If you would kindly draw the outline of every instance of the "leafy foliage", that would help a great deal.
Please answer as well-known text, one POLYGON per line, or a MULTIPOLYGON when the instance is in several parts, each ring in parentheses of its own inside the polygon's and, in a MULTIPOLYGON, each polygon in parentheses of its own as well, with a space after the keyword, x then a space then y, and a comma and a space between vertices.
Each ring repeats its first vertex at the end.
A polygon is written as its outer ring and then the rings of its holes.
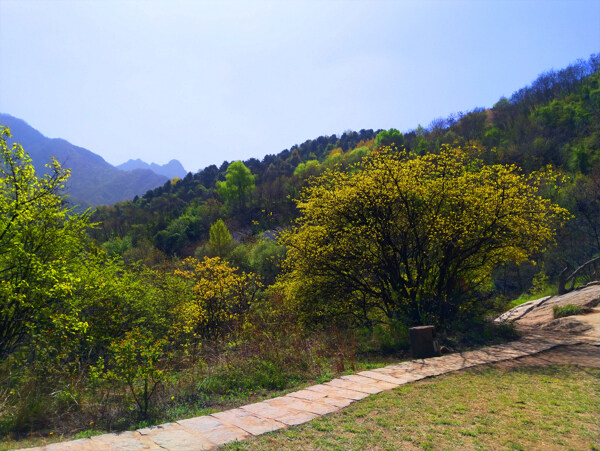
POLYGON ((174 272, 191 282, 193 295, 190 301, 179 307, 179 320, 176 326, 196 344, 201 339, 214 339, 223 338, 234 333, 248 308, 255 296, 260 284, 253 274, 236 273, 236 268, 231 267, 218 257, 212 258, 206 258, 202 261, 190 258, 183 261, 180 268, 174 272))
POLYGON ((474 291, 486 288, 495 267, 507 262, 522 262, 551 242, 557 227, 569 217, 565 210, 539 196, 540 185, 554 180, 552 173, 522 175, 515 166, 486 165, 459 148, 445 148, 437 155, 418 156, 402 152, 394 154, 391 149, 372 155, 355 175, 332 171, 327 172, 304 191, 298 204, 301 214, 296 226, 283 235, 282 241, 289 249, 285 264, 288 271, 281 282, 290 297, 306 315, 328 321, 337 315, 350 316, 363 323, 377 320, 381 317, 404 320, 410 324, 443 323, 453 319, 474 301, 474 291))
POLYGON ((377 134, 374 144, 374 148, 385 147, 401 147, 404 143, 404 139, 403 134, 396 129, 393 128, 388 130, 383 130, 377 134))
POLYGON ((224 199, 226 203, 239 212, 243 211, 250 193, 255 187, 255 177, 242 161, 234 161, 228 166, 224 182, 217 182, 217 188, 220 196, 224 199))
POLYGON ((8 129, 0 127, 0 237, 0 360, 26 342, 34 342, 51 334, 61 336, 80 329, 85 329, 86 324, 77 319, 77 308, 73 302, 73 291, 80 281, 71 270, 85 258, 86 241, 84 231, 88 224, 87 214, 75 214, 66 206, 57 192, 62 188, 69 175, 54 159, 49 165, 49 174, 38 179, 30 159, 19 144, 14 144, 10 150, 6 144, 11 135, 8 129))
MULTIPOLYGON (((264 158, 214 165, 163 185, 134 200, 97 208, 91 228, 87 216, 70 212, 59 192, 68 174, 53 162, 44 177, 36 178, 21 147, 4 148, 0 194, 0 285, 0 338, 0 432, 40 430, 67 421, 80 426, 93 420, 98 427, 129 428, 145 416, 151 421, 176 419, 182 407, 194 415, 213 405, 227 403, 231 396, 249 397, 257 388, 278 388, 334 370, 340 371, 362 354, 396 354, 406 345, 408 325, 427 321, 450 326, 446 343, 453 347, 489 341, 498 334, 480 321, 491 306, 502 306, 521 292, 550 290, 564 266, 577 268, 600 253, 598 57, 543 75, 530 86, 490 108, 460 113, 408 132, 364 130, 316 138, 264 158), (403 143, 407 150, 396 151, 384 145, 403 143), (557 250, 546 249, 557 231, 557 250), (575 216, 565 224, 565 207, 575 216), (320 320, 324 331, 309 326, 320 320), (85 228, 101 247, 85 237, 85 228)), ((510 330, 500 336, 510 340, 510 330)))
POLYGON ((209 242, 209 246, 211 250, 216 256, 223 257, 229 249, 232 238, 227 228, 222 219, 219 219, 216 223, 211 226, 209 234, 210 237, 209 242))
POLYGON ((259 239, 258 241, 246 243, 238 246, 233 250, 229 256, 231 262, 245 271, 255 273, 260 277, 264 284, 268 286, 273 284, 280 270, 283 261, 285 257, 286 249, 273 240, 265 239, 259 239))

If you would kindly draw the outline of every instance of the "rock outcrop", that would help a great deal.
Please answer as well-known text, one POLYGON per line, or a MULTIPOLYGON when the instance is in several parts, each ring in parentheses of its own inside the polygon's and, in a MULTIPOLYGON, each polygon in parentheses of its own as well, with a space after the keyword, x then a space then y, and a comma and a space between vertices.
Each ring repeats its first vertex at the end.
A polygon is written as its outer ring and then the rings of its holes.
POLYGON ((558 296, 548 296, 522 304, 506 312, 497 318, 495 322, 514 322, 518 329, 533 329, 548 332, 580 334, 596 338, 600 332, 600 286, 600 282, 593 282, 587 285, 566 294, 558 296), (588 313, 580 315, 575 315, 562 318, 554 319, 553 307, 565 305, 575 305, 587 309, 588 313))

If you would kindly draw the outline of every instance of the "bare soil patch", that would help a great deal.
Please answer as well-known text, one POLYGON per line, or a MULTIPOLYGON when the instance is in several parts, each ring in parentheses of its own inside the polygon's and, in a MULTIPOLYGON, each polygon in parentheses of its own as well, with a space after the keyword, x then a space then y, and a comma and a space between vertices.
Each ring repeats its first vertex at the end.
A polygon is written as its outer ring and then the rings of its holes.
POLYGON ((493 364, 494 367, 501 368, 511 368, 527 366, 569 365, 574 365, 582 367, 596 368, 600 368, 600 347, 589 344, 579 344, 577 345, 559 346, 544 352, 511 360, 504 361, 493 364))

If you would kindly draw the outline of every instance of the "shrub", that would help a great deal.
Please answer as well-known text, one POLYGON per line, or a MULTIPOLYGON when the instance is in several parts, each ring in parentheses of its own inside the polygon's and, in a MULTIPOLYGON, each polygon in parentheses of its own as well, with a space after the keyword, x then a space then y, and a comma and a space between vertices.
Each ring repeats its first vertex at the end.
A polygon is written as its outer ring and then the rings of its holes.
POLYGON ((96 367, 93 367, 91 373, 93 378, 99 378, 111 383, 115 382, 125 384, 128 388, 137 406, 140 419, 147 419, 151 401, 159 385, 166 380, 166 375, 164 361, 168 357, 163 351, 165 340, 153 341, 150 336, 144 335, 138 329, 126 334, 123 340, 113 342, 109 347, 112 357, 108 370, 105 371, 104 359, 100 358, 96 367))

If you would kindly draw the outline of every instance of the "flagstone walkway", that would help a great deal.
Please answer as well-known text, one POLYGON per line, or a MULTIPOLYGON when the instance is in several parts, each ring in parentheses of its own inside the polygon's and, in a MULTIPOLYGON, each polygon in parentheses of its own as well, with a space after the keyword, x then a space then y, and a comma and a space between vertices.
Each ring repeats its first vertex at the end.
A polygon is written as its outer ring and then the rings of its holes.
POLYGON ((479 365, 494 363, 536 354, 558 346, 584 343, 598 345, 598 340, 594 337, 540 334, 531 334, 520 340, 505 344, 487 347, 479 350, 405 362, 338 378, 322 384, 316 385, 279 397, 213 414, 126 432, 99 435, 94 437, 52 444, 31 449, 37 451, 128 451, 147 450, 192 451, 213 449, 228 442, 238 441, 268 432, 305 423, 317 417, 338 411, 363 398, 414 381, 479 365))

